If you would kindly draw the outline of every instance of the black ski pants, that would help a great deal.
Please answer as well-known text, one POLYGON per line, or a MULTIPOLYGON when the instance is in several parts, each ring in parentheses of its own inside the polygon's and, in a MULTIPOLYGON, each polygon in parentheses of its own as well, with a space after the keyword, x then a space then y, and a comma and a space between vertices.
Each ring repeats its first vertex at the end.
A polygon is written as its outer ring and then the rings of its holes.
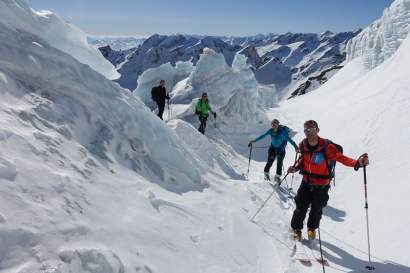
POLYGON ((313 186, 306 182, 302 182, 298 190, 295 200, 296 205, 291 222, 291 228, 300 230, 303 229, 303 222, 306 216, 308 208, 310 207, 310 211, 308 220, 307 227, 311 229, 316 229, 319 227, 322 214, 322 210, 327 204, 329 197, 328 192, 331 185, 323 186, 313 186))
POLYGON ((205 132, 206 124, 208 116, 204 116, 200 115, 197 117, 199 117, 200 123, 200 128, 199 126, 198 131, 202 133, 203 135, 205 132))
POLYGON ((275 148, 271 145, 268 152, 268 157, 267 162, 264 169, 264 172, 269 172, 272 165, 275 159, 276 157, 277 159, 277 165, 276 174, 281 175, 282 175, 283 160, 284 160, 286 153, 285 149, 279 148, 275 148))
POLYGON ((156 101, 158 108, 158 116, 162 121, 163 117, 162 118, 163 114, 165 106, 165 101, 156 101))

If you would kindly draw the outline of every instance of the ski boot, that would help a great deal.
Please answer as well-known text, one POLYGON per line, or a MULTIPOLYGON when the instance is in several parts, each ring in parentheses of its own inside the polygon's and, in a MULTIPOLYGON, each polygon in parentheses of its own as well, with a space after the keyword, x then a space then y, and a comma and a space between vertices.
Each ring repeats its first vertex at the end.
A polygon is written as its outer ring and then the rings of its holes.
POLYGON ((315 229, 308 228, 307 235, 308 235, 308 239, 310 240, 314 240, 316 237, 316 233, 315 229))
POLYGON ((301 241, 302 239, 302 231, 297 229, 294 229, 293 232, 293 239, 297 241, 301 241))
POLYGON ((274 177, 274 181, 277 183, 280 183, 281 181, 281 175, 276 174, 274 177))
POLYGON ((269 172, 265 172, 264 175, 264 180, 268 181, 272 181, 270 180, 270 176, 269 172))

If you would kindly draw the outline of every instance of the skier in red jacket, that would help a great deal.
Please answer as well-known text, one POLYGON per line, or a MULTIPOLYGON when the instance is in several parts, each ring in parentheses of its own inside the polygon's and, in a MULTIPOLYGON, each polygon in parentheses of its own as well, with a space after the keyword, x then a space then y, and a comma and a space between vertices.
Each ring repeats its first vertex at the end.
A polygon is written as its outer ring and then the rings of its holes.
POLYGON ((329 197, 328 193, 330 186, 331 176, 329 166, 330 161, 337 161, 347 166, 352 167, 356 170, 369 164, 368 156, 366 153, 362 155, 356 160, 348 157, 339 152, 334 144, 329 141, 318 136, 319 128, 317 122, 313 120, 309 120, 304 123, 304 130, 306 137, 299 145, 301 156, 294 166, 289 167, 288 173, 293 173, 299 171, 303 176, 302 182, 298 190, 295 200, 296 205, 291 222, 291 226, 294 232, 294 239, 301 240, 302 236, 303 223, 308 209, 310 206, 310 211, 307 224, 308 232, 308 238, 313 240, 316 236, 316 230, 319 226, 322 214, 322 210, 327 204, 329 197))

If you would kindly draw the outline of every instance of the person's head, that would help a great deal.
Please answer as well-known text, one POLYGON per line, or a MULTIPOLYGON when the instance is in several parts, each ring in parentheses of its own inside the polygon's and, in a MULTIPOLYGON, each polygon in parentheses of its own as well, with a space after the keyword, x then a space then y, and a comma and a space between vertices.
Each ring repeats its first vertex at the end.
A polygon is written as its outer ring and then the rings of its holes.
POLYGON ((312 120, 309 120, 304 123, 304 132, 307 138, 316 138, 318 135, 319 129, 318 124, 316 121, 312 120))
POLYGON ((280 123, 278 119, 273 119, 271 123, 272 129, 276 132, 278 130, 279 126, 280 123))
POLYGON ((208 98, 207 93, 205 92, 203 92, 201 98, 205 100, 209 99, 208 98))
POLYGON ((160 86, 165 86, 165 80, 160 80, 160 86))

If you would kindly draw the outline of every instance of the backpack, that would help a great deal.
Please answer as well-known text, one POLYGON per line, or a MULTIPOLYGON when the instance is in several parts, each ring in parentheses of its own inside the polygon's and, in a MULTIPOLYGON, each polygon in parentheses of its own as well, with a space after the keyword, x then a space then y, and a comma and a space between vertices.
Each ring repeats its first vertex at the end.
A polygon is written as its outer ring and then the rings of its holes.
MULTIPOLYGON (((335 170, 336 162, 335 160, 331 160, 329 164, 327 158, 326 153, 325 152, 324 155, 327 165, 329 172, 330 178, 334 180, 334 184, 335 182, 335 170)), ((343 147, 340 145, 333 142, 329 140, 327 140, 327 145, 326 143, 325 148, 326 150, 327 146, 329 143, 335 146, 337 150, 338 151, 343 154, 343 147)))
POLYGON ((153 87, 151 90, 151 94, 152 100, 157 101, 158 97, 158 93, 157 89, 158 89, 157 87, 153 87))
MULTIPOLYGON (((331 160, 329 163, 327 157, 326 152, 325 152, 329 144, 331 144, 335 146, 336 150, 342 153, 343 153, 343 147, 340 145, 335 143, 330 140, 326 139, 326 143, 325 144, 321 150, 316 152, 317 153, 318 153, 322 152, 326 163, 329 175, 327 176, 323 175, 323 178, 328 178, 332 180, 333 179, 335 184, 335 170, 336 162, 335 160, 331 160)), ((303 154, 304 148, 304 142, 302 142, 301 145, 300 149, 302 152, 303 154)))

